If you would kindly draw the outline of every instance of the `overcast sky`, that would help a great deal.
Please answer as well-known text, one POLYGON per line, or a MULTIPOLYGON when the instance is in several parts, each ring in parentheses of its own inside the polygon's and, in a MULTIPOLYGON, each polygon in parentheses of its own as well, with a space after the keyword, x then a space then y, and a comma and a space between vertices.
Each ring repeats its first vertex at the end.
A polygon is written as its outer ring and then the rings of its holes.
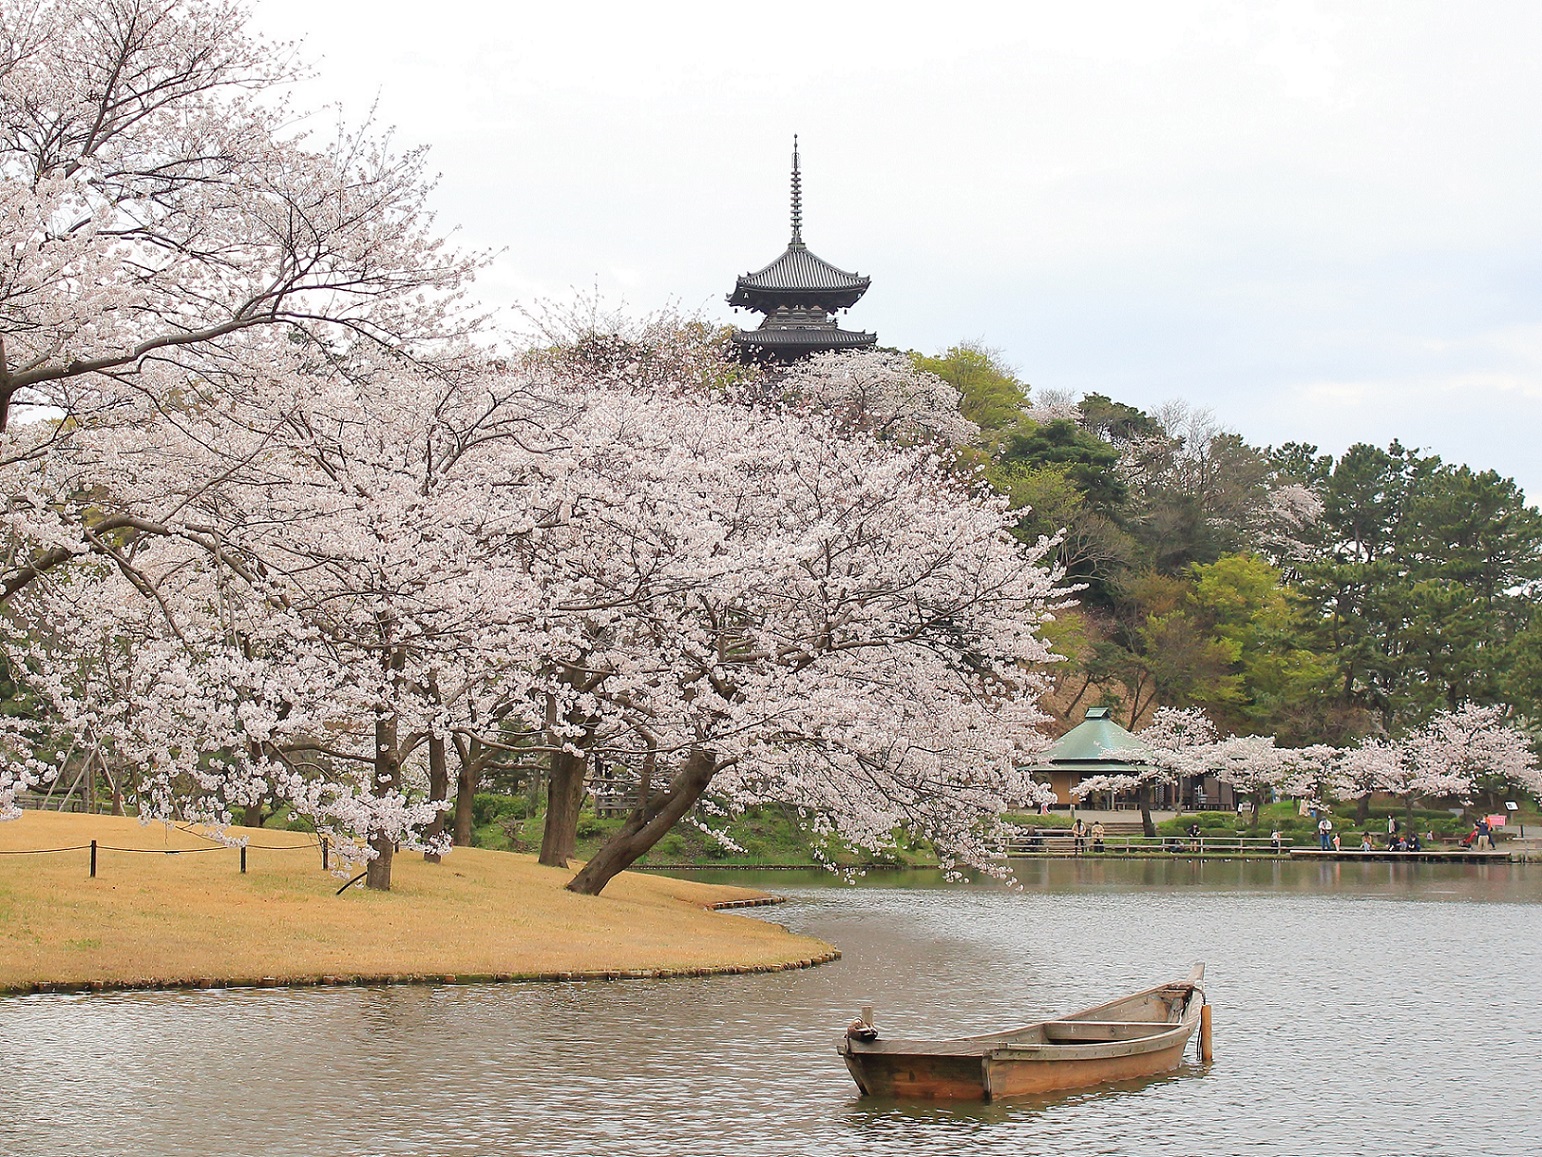
POLYGON ((401 143, 431 145, 441 220, 466 246, 500 251, 479 292, 499 308, 591 288, 640 312, 672 303, 726 321, 734 276, 767 263, 786 245, 790 137, 803 142, 805 241, 826 260, 873 277, 873 287, 842 324, 876 331, 882 344, 933 352, 970 338, 997 348, 1034 388, 1104 393, 1144 408, 1181 396, 1257 443, 1313 442, 1330 451, 1394 439, 1516 478, 1537 501, 1542 487, 1542 3, 1515 2, 1191 3, 862 4, 519 3, 257 0, 258 25, 272 38, 299 39, 319 75, 298 94, 305 105, 337 102, 354 122, 374 103, 401 143))

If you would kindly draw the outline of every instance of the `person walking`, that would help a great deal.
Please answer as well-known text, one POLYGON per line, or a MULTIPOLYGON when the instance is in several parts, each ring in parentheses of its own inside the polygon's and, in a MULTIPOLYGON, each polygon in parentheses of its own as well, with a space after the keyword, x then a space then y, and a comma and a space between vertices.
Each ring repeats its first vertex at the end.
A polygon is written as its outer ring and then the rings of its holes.
POLYGON ((1320 839, 1320 850, 1331 850, 1333 823, 1325 812, 1317 825, 1320 839))

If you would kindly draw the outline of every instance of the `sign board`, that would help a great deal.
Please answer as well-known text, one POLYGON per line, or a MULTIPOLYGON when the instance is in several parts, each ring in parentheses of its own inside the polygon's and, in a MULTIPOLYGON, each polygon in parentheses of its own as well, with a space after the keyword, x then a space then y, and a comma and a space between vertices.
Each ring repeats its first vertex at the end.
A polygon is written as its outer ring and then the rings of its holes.
POLYGON ((1486 818, 1491 829, 1505 826, 1508 818, 1506 814, 1500 813, 1487 816, 1486 818))

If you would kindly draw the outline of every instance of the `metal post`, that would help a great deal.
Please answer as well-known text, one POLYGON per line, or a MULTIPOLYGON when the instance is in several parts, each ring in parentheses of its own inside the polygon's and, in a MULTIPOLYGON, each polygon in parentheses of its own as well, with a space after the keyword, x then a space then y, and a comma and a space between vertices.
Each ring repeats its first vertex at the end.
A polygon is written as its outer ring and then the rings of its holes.
POLYGON ((243 845, 239 848, 240 860, 240 871, 243 875, 247 873, 247 847, 243 845))
POLYGON ((97 840, 93 839, 90 845, 90 861, 89 872, 90 878, 96 878, 97 874, 97 867, 98 845, 97 840))

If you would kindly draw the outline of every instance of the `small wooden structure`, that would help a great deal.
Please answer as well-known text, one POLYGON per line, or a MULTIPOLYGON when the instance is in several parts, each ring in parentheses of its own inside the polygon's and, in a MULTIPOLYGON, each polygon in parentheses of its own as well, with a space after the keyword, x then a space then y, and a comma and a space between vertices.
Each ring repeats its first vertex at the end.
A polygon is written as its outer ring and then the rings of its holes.
POLYGON ((993 1034, 942 1040, 888 1040, 878 1037, 868 1012, 850 1027, 838 1049, 863 1095, 903 1098, 990 1101, 1003 1097, 1050 1093, 1157 1074, 1176 1068, 1202 1017, 1204 964, 1200 963, 1184 980, 1156 986, 1073 1014, 993 1034))
MULTIPOLYGON (((1071 804, 1074 789, 1085 779, 1101 776, 1133 775, 1139 777, 1149 773, 1158 756, 1145 742, 1113 720, 1107 706, 1089 707, 1082 722, 1051 744, 1028 771, 1053 789, 1058 804, 1071 804)), ((1235 810, 1237 801, 1232 789, 1213 776, 1185 777, 1171 784, 1158 781, 1151 785, 1152 804, 1156 809, 1172 808, 1197 811, 1210 809, 1235 810)), ((1137 806, 1132 798, 1115 799, 1115 808, 1137 806)))

